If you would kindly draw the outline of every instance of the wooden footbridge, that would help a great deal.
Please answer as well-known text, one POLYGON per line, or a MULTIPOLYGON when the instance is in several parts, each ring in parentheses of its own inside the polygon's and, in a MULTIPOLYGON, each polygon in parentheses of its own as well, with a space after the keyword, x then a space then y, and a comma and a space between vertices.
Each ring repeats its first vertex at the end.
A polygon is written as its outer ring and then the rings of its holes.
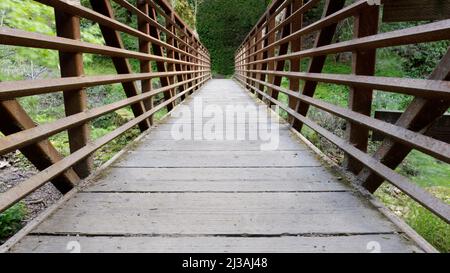
POLYGON ((402 1, 384 1, 382 7, 374 1, 355 1, 346 5, 344 0, 325 0, 322 19, 309 25, 304 23, 302 17, 322 1, 275 0, 235 53, 236 71, 234 79, 211 79, 209 53, 194 33, 164 0, 140 0, 133 3, 123 0, 90 0, 90 7, 83 7, 74 1, 36 0, 55 9, 57 37, 0 27, 0 44, 54 50, 59 52, 61 78, 5 82, 0 83, 1 138, 0 151, 2 155, 19 150, 41 171, 0 195, 0 211, 4 211, 50 181, 65 196, 2 246, 2 251, 23 252, 67 252, 74 249, 86 252, 433 252, 433 248, 410 228, 379 203, 371 194, 386 180, 449 224, 450 206, 394 171, 413 148, 448 164, 450 160, 450 144, 427 136, 427 129, 448 110, 450 101, 450 51, 446 54, 428 79, 390 78, 375 76, 377 49, 450 39, 450 20, 438 12, 432 1, 405 1, 426 11, 420 14, 402 10, 402 1), (46 124, 36 124, 21 106, 18 97, 63 92, 66 117, 46 124), (373 89, 409 95, 414 99, 395 125, 371 117, 373 89), (275 112, 266 107, 259 115, 233 119, 233 126, 215 126, 214 137, 203 135, 211 117, 198 120, 195 114, 199 107, 208 108, 223 117, 230 106, 256 109, 275 105, 288 113, 288 120, 280 120, 275 112), (92 170, 92 153, 136 126, 143 134, 99 170, 92 170), (125 107, 132 107, 134 118, 101 138, 91 139, 89 129, 92 120, 125 107), (86 87, 121 83, 128 98, 92 109, 87 104, 86 87), (299 133, 305 125, 345 152, 345 164, 340 167, 331 162, 299 133), (330 83, 350 87, 349 108, 343 108, 313 97, 318 83, 330 83), (117 75, 84 75, 82 53, 111 56, 117 75), (339 136, 322 127, 308 116, 310 106, 347 120, 346 136, 339 136), (351 52, 353 73, 348 75, 322 73, 326 57, 351 52), (80 18, 98 23, 105 41, 102 45, 83 42, 80 37, 80 18), (379 34, 380 10, 385 21, 406 20, 434 20, 413 27, 379 34), (63 158, 47 138, 63 131, 68 132, 71 154, 63 158), (350 19, 354 27, 353 39, 341 42, 334 39, 338 23, 350 19), (137 18, 137 28, 116 21, 113 13, 121 7, 137 18), (247 137, 261 128, 270 129, 270 136, 276 138, 276 145, 268 149, 262 148, 270 139, 247 137), (371 132, 382 134, 385 138, 374 153, 367 152, 371 132), (138 52, 125 48, 122 41, 123 34, 138 39, 138 52), (170 112, 161 122, 153 121, 154 114, 165 108, 170 112), (302 42, 307 36, 316 39, 313 48, 303 48, 302 42), (139 73, 134 72, 130 62, 136 60, 141 64, 139 73), (309 64, 305 73, 300 68, 304 58, 309 64), (288 96, 288 104, 279 100, 281 93, 288 96), (182 139, 174 128, 185 128, 182 139), (159 79, 158 88, 151 83, 159 79))

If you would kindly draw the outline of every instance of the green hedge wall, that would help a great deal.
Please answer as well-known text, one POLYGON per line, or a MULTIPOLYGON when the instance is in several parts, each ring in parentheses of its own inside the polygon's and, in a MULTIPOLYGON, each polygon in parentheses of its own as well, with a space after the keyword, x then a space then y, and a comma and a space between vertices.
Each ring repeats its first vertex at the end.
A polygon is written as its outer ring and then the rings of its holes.
POLYGON ((197 21, 197 30, 203 44, 207 47, 210 52, 212 61, 212 73, 228 76, 234 74, 234 55, 235 51, 247 34, 253 27, 266 9, 267 5, 270 1, 266 0, 205 0, 198 6, 197 21))

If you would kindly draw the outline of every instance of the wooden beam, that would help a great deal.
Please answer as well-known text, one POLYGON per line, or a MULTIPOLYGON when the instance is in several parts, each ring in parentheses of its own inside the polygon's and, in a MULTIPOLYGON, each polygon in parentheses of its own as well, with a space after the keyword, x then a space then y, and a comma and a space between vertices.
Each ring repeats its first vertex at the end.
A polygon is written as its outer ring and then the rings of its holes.
MULTIPOLYGON (((187 33, 187 29, 185 27, 184 30, 184 35, 182 38, 188 46, 189 45, 191 46, 189 47, 186 46, 186 52, 190 54, 192 53, 193 49, 192 50, 192 45, 190 44, 190 40, 186 33, 187 33)), ((186 58, 186 61, 191 62, 193 58, 189 55, 184 57, 186 58)), ((190 65, 186 65, 186 71, 190 71, 194 68, 190 65)), ((190 74, 187 74, 187 79, 189 80, 193 78, 193 76, 190 72, 190 74)), ((187 88, 189 88, 193 86, 193 84, 190 80, 188 84, 187 83, 187 88)), ((186 95, 192 94, 193 92, 192 90, 190 93, 189 91, 186 95)))
MULTIPOLYGON (((164 52, 163 51, 163 47, 161 46, 156 44, 152 44, 152 48, 153 54, 154 55, 163 57, 164 52)), ((159 40, 160 40, 160 34, 158 28, 154 26, 150 26, 150 35, 155 38, 159 40)), ((165 64, 166 63, 162 61, 160 62, 156 62, 157 71, 160 72, 166 72, 167 70, 165 64)), ((165 87, 169 85, 169 77, 161 77, 160 80, 161 87, 165 87)), ((152 7, 150 10, 150 18, 156 21, 157 17, 156 10, 152 7)), ((167 102, 171 97, 171 93, 169 89, 168 91, 164 92, 164 98, 167 102)), ((174 106, 174 104, 170 102, 167 106, 167 110, 168 112, 172 110, 174 106)))
MULTIPOLYGON (((114 29, 104 25, 100 24, 100 28, 104 38, 106 45, 113 47, 119 48, 123 49, 124 47, 120 33, 114 29)), ((112 8, 111 4, 109 0, 90 0, 91 5, 93 10, 110 18, 114 20, 114 12, 112 8)), ((126 58, 118 57, 111 57, 118 74, 132 74, 133 72, 129 63, 126 58)), ((139 93, 135 82, 126 82, 122 83, 125 93, 127 97, 131 97, 136 95, 139 93)), ((145 111, 144 104, 141 102, 131 106, 133 112, 136 117, 142 115, 145 111)), ((139 124, 139 128, 144 131, 151 127, 147 119, 139 124)))
MULTIPOLYGON (((272 18, 268 18, 267 25, 268 36, 266 40, 267 41, 267 45, 269 45, 275 42, 276 38, 276 33, 272 31, 271 33, 271 31, 276 25, 276 18, 274 17, 270 17, 272 18)), ((267 51, 267 58, 275 57, 275 48, 273 47, 267 51)), ((274 70, 275 66, 275 61, 269 61, 267 64, 267 70, 274 70)), ((267 77, 267 82, 272 83, 274 80, 274 76, 269 74, 267 77)), ((268 93, 270 97, 274 91, 273 89, 269 88, 267 90, 267 95, 268 93)), ((263 101, 270 105, 269 100, 264 99, 263 97, 263 101)), ((271 15, 271 13, 268 14, 271 15)))
MULTIPOLYGON (((262 52, 261 50, 256 56, 257 61, 263 60, 263 59, 267 58, 267 51, 262 52)), ((267 68, 267 63, 256 63, 257 70, 266 70, 267 68)), ((267 44, 267 39, 265 39, 256 43, 260 44, 258 45, 259 49, 261 49, 265 47, 267 47, 268 43, 267 44)), ((261 73, 257 73, 257 78, 258 80, 265 81, 266 75, 265 75, 261 73)), ((267 32, 267 26, 261 30, 261 37, 265 35, 267 32), (263 32, 264 29, 264 34, 263 32)), ((260 83, 257 87, 258 90, 263 90, 264 86, 260 83)), ((262 95, 256 92, 259 99, 262 99, 263 97, 262 95)))
POLYGON ((383 14, 383 22, 393 22, 416 21, 426 21, 439 20, 450 19, 450 1, 446 0, 398 0, 392 1, 385 1, 384 5, 383 14))
MULTIPOLYGON (((429 128, 425 134, 435 139, 448 143, 450 143, 450 115, 446 114, 437 119, 437 120, 431 124, 429 128)), ((375 113, 375 118, 392 124, 396 124, 400 118, 403 113, 402 111, 398 111, 377 110, 375 113)), ((377 132, 372 132, 372 141, 382 141, 385 139, 384 135, 377 132)))
MULTIPOLYGON (((330 25, 321 29, 317 35, 314 46, 315 48, 320 47, 331 44, 333 38, 336 31, 337 23, 334 23, 330 25)), ((343 8, 345 4, 345 0, 326 0, 324 11, 322 18, 324 18, 338 11, 343 8)), ((308 73, 319 73, 322 71, 327 55, 319 55, 311 58, 308 69, 308 73)), ((313 97, 317 86, 317 82, 311 81, 305 81, 302 90, 302 94, 308 96, 313 97)), ((299 101, 295 108, 296 112, 303 116, 306 116, 309 109, 309 105, 299 101)), ((295 119, 292 124, 293 128, 300 132, 303 125, 301 121, 297 119, 295 119)))
MULTIPOLYGON (((354 39, 378 34, 379 16, 379 6, 373 5, 362 9, 359 14, 355 16, 354 23, 354 39)), ((373 94, 373 90, 369 88, 354 87, 350 87, 348 107, 352 110, 365 115, 370 116, 371 112, 373 94)), ((352 59, 352 74, 358 75, 373 76, 375 72, 376 56, 376 52, 375 48, 370 50, 359 51, 353 52, 352 59)), ((367 150, 369 136, 369 132, 368 128, 352 122, 347 122, 346 139, 354 146, 362 151, 366 152, 367 150)), ((363 167, 361 163, 355 159, 347 155, 346 154, 344 161, 344 167, 351 172, 357 174, 363 167)))
MULTIPOLYGON (((147 35, 150 35, 150 27, 149 23, 145 19, 138 15, 137 18, 138 30, 142 32, 147 35)), ((143 53, 150 54, 150 43, 148 40, 139 38, 139 51, 143 53)), ((140 60, 140 73, 151 73, 151 62, 148 60, 140 60)), ((152 84, 151 79, 141 80, 141 93, 152 91, 152 84)), ((149 7, 147 3, 142 0, 137 0, 137 8, 143 13, 148 16, 149 12, 149 7)), ((153 108, 153 97, 143 101, 146 112, 153 108)), ((153 115, 149 119, 150 126, 154 124, 153 115)))
MULTIPOLYGON (((299 15, 295 17, 292 21, 291 26, 291 33, 295 33, 301 29, 303 24, 303 14, 299 14, 299 15)), ((296 52, 301 51, 302 47, 302 40, 301 36, 297 36, 290 41, 291 52, 296 52)), ((290 72, 300 72, 301 68, 301 60, 302 59, 298 58, 290 61, 290 72)), ((299 79, 295 78, 289 78, 289 89, 296 92, 300 92, 300 83, 299 79)), ((303 0, 293 0, 292 4, 292 8, 293 14, 303 6, 303 0)), ((295 109, 299 102, 300 101, 290 95, 288 104, 291 109, 295 109)), ((288 120, 291 124, 295 119, 291 116, 289 116, 288 120)))
MULTIPOLYGON (((80 23, 79 17, 60 11, 62 10, 55 9, 55 19, 57 36, 77 40, 81 40, 80 23)), ((83 58, 82 53, 74 53, 59 51, 59 60, 61 77, 78 77, 84 75, 83 62, 83 58)), ((87 95, 85 89, 79 88, 80 89, 67 90, 63 92, 65 111, 66 116, 68 116, 82 112, 88 109, 87 95)), ((90 127, 89 123, 84 123, 84 124, 68 130, 68 136, 69 140, 70 152, 73 153, 82 148, 90 141, 90 127)), ((80 178, 85 178, 93 171, 93 158, 89 156, 75 165, 73 168, 80 178)), ((77 2, 71 4, 79 4, 79 0, 77 2)))
MULTIPOLYGON (((171 22, 167 21, 166 22, 166 27, 169 31, 175 35, 176 35, 175 28, 175 27, 171 22)), ((175 59, 175 53, 172 49, 168 48, 166 48, 166 55, 168 58, 175 59)), ((175 64, 171 63, 167 63, 167 71, 170 72, 176 71, 175 64)), ((173 46, 174 44, 174 39, 171 35, 166 37, 166 42, 171 45, 173 46)), ((173 77, 169 77, 169 84, 171 85, 175 83, 175 81, 176 77, 174 75, 173 77)), ((171 91, 170 89, 171 97, 172 97, 176 95, 176 89, 172 89, 171 91)), ((173 13, 168 13, 168 14, 172 19, 172 21, 176 21, 173 13)), ((176 104, 176 101, 173 102, 176 104)))
MULTIPOLYGON (((413 131, 425 133, 433 122, 444 114, 450 106, 450 102, 443 100, 428 100, 417 96, 395 124, 413 131)), ((382 144, 374 154, 375 159, 376 159, 393 170, 401 163, 411 150, 411 148, 387 138, 386 138, 382 144)), ((380 187, 384 180, 383 178, 377 175, 367 168, 364 168, 358 175, 358 179, 365 188, 371 192, 375 192, 380 187)), ((435 80, 450 80, 450 48, 437 67, 429 78, 435 80)))
MULTIPOLYGON (((262 48, 261 42, 259 42, 262 36, 262 31, 260 30, 256 30, 254 45, 253 52, 255 52, 262 48)), ((250 66, 254 70, 258 70, 258 64, 254 64, 250 66)), ((254 78, 259 78, 259 76, 257 72, 256 72, 252 74, 253 79, 254 78)), ((254 55, 252 59, 253 61, 257 61, 258 59, 258 55, 254 55)), ((256 87, 256 83, 257 82, 253 81, 252 86, 256 87)), ((251 90, 249 91, 255 93, 256 93, 255 91, 251 90)))
MULTIPOLYGON (((288 53, 289 46, 289 42, 284 43, 279 46, 278 54, 279 56, 288 53)), ((291 27, 289 23, 282 28, 281 33, 281 38, 285 38, 291 34, 291 27)), ((276 62, 275 70, 278 71, 284 71, 285 63, 286 65, 286 60, 281 60, 276 62)), ((268 82, 280 87, 282 82, 282 77, 278 76, 274 76, 272 82, 268 82)), ((285 10, 285 15, 284 13, 283 20, 284 20, 289 17, 292 13, 292 6, 288 5, 285 10)), ((272 89, 270 94, 272 98, 277 99, 278 99, 279 92, 276 90, 272 89)), ((274 35, 276 34, 274 31, 274 35)), ((272 105, 274 104, 269 104, 272 105)))
MULTIPOLYGON (((6 101, 0 101, 0 115, 2 118, 2 122, 0 122, 0 131, 6 136, 25 130, 36 127, 35 124, 22 107, 16 100, 8 100, 6 101)), ((37 143, 29 145, 20 149, 22 153, 37 169, 41 171, 49 167, 63 158, 60 154, 48 140, 44 140, 37 143)), ((73 169, 68 169, 67 171, 52 179, 52 183, 61 193, 65 194, 73 188, 80 179, 73 169)))

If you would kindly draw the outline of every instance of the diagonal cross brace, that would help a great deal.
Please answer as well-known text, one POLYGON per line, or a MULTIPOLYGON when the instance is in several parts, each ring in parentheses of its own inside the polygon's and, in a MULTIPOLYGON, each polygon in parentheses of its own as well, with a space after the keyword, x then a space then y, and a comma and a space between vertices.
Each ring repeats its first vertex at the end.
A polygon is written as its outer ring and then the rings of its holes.
MULTIPOLYGON (((7 101, 0 101, 0 115, 2 118, 2 122, 0 122, 0 131, 7 136, 18 132, 36 127, 36 125, 19 103, 15 100, 9 100, 7 101)), ((48 140, 45 140, 29 145, 20 149, 22 153, 37 169, 41 171, 47 168, 63 158, 60 154, 48 140)), ((61 193, 65 194, 73 188, 80 179, 73 169, 71 167, 61 175, 51 180, 51 182, 61 193)))
MULTIPOLYGON (((416 97, 397 121, 395 125, 417 132, 421 132, 426 134, 427 129, 440 117, 447 111, 450 106, 450 101, 440 100, 428 100, 420 97, 416 97)), ((400 143, 395 142, 392 139, 386 138, 373 156, 382 163, 392 169, 395 169, 404 159, 408 155, 412 149, 400 143)), ((364 168, 358 175, 358 179, 366 189, 373 193, 380 187, 384 180, 369 170, 368 168, 364 168)), ((430 77, 431 80, 450 80, 450 48, 430 77)))
MULTIPOLYGON (((333 38, 337 27, 336 23, 323 28, 317 35, 314 47, 315 48, 331 44, 333 38)), ((338 11, 343 8, 345 4, 345 0, 327 0, 325 4, 324 12, 322 17, 326 17, 338 11)), ((324 66, 327 55, 322 55, 320 56, 316 56, 311 59, 308 69, 308 73, 320 73, 324 66)), ((313 97, 317 86, 317 82, 311 81, 305 81, 302 90, 302 95, 313 97)), ((306 116, 310 106, 308 104, 301 101, 298 101, 296 108, 296 112, 304 116, 306 116)), ((303 125, 298 119, 294 119, 292 124, 293 128, 300 132, 303 126, 303 125)))
MULTIPOLYGON (((103 25, 99 25, 104 38, 106 45, 119 48, 124 48, 123 42, 119 32, 109 27, 103 25)), ((109 0, 90 0, 91 5, 93 10, 110 18, 114 19, 114 13, 113 9, 109 0)), ((132 74, 133 72, 129 63, 127 59, 122 57, 112 57, 112 60, 118 74, 132 74)), ((127 97, 131 97, 135 96, 139 94, 137 86, 135 82, 123 82, 122 85, 127 97)), ((139 116, 145 113, 145 108, 143 102, 135 103, 131 107, 135 117, 139 116)), ((150 126, 149 120, 144 120, 146 121, 140 123, 139 126, 140 130, 143 131, 147 130, 150 126)))

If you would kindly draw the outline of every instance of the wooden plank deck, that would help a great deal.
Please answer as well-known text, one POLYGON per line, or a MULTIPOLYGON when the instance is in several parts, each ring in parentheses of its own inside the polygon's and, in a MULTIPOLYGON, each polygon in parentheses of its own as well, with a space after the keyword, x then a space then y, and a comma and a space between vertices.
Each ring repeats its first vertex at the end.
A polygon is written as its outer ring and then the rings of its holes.
MULTIPOLYGON (((170 129, 178 121, 188 124, 199 124, 185 117, 169 117, 164 123, 157 126, 89 185, 61 206, 11 249, 12 252, 67 252, 67 244, 71 241, 79 241, 82 252, 370 252, 370 245, 379 244, 381 252, 421 252, 419 248, 367 200, 333 175, 312 151, 293 134, 285 124, 280 124, 280 144, 274 152, 261 150, 261 140, 177 140, 173 140, 170 129)), ((212 80, 194 96, 203 99, 205 105, 215 104, 223 109, 228 105, 257 105, 255 101, 232 80, 212 80)), ((191 97, 185 105, 193 110, 194 101, 191 97)), ((172 115, 176 115, 183 109, 177 108, 172 115)))

